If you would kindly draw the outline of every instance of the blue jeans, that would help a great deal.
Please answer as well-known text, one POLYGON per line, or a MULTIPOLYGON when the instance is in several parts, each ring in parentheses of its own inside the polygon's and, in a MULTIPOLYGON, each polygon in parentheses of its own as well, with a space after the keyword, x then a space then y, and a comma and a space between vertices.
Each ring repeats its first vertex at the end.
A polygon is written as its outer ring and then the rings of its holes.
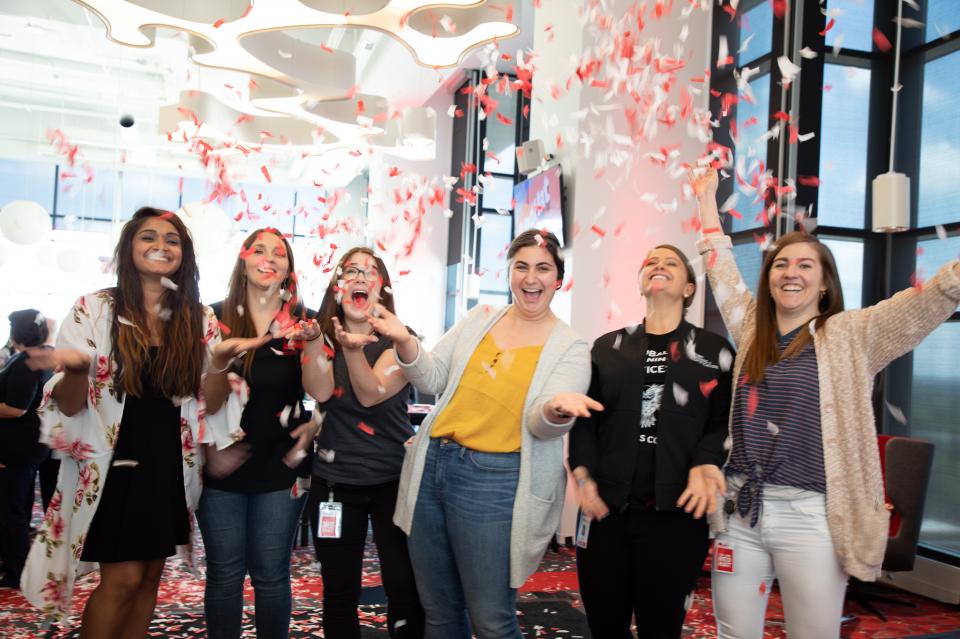
POLYGON ((306 497, 292 499, 288 490, 260 493, 247 493, 224 491, 207 487, 203 491, 197 512, 197 516, 205 547, 207 568, 204 606, 208 635, 212 639, 238 639, 241 635, 244 578, 249 570, 255 595, 255 622, 258 639, 287 639, 292 605, 290 574, 291 553, 296 527, 306 497))
POLYGON ((421 601, 426 614, 425 639, 470 639, 472 630, 479 639, 518 639, 522 637, 516 615, 516 589, 510 587, 510 544, 513 508, 519 475, 520 453, 482 453, 465 448, 450 440, 435 439, 430 442, 414 514, 408 545, 421 601))

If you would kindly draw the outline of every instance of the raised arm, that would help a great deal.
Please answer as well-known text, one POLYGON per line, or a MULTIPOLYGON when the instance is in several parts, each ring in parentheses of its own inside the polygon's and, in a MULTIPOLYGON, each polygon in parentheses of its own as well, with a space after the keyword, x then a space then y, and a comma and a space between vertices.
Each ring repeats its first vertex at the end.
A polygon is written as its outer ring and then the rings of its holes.
POLYGON ((58 412, 68 417, 72 417, 87 407, 91 364, 96 354, 96 332, 86 298, 80 298, 75 304, 70 314, 62 323, 57 339, 57 348, 52 350, 40 348, 30 350, 27 365, 34 370, 61 370, 53 379, 52 399, 56 402, 58 412))
POLYGON ((531 404, 526 413, 526 426, 536 438, 545 438, 558 437, 568 433, 577 418, 590 416, 592 410, 603 410, 603 406, 585 394, 589 387, 591 371, 589 347, 585 341, 578 339, 572 342, 553 369, 540 393, 531 404))
POLYGON ((954 260, 940 268, 936 275, 922 285, 901 291, 890 298, 860 311, 845 313, 851 321, 858 322, 856 333, 863 340, 872 371, 878 372, 893 360, 916 348, 925 337, 952 315, 960 301, 960 261, 954 260))
POLYGON ((696 198, 701 221, 701 239, 697 244, 697 249, 702 256, 705 271, 726 326, 737 348, 742 348, 740 342, 744 318, 750 310, 754 300, 734 260, 730 238, 724 235, 716 202, 718 179, 716 171, 710 167, 699 173, 692 171, 690 175, 690 182, 696 198))

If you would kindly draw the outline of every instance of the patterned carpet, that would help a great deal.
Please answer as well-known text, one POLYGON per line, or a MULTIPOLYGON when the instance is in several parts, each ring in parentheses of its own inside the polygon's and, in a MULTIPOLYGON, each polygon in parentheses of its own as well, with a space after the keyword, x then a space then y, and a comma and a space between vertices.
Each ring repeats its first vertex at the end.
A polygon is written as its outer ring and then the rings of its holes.
MULTIPOLYGON (((518 614, 525 637, 551 639, 574 639, 590 637, 580 603, 573 551, 563 548, 558 552, 548 552, 539 571, 528 580, 519 597, 518 614)), ((904 593, 895 594, 916 604, 916 608, 880 606, 890 619, 886 623, 868 614, 853 603, 848 603, 846 613, 857 618, 843 625, 844 639, 924 637, 960 638, 960 609, 904 593)), ((203 637, 203 582, 194 578, 178 560, 168 560, 155 617, 149 636, 182 639, 203 637)), ((292 639, 322 637, 322 584, 310 548, 299 548, 294 552, 293 569, 294 608, 291 630, 292 639)), ((43 631, 41 617, 16 591, 0 588, 0 637, 7 639, 62 639, 78 637, 78 630, 55 627, 43 631)), ((376 553, 372 543, 368 545, 364 566, 364 592, 361 608, 364 639, 386 639, 384 598, 380 583, 376 553)), ((683 634, 685 638, 709 638, 716 634, 710 602, 709 578, 700 580, 683 634)), ((782 607, 778 593, 773 591, 768 612, 766 638, 785 638, 782 607)), ((79 615, 86 597, 96 584, 96 573, 79 579, 75 609, 79 615)), ((255 638, 252 598, 253 594, 248 582, 244 637, 255 638)))

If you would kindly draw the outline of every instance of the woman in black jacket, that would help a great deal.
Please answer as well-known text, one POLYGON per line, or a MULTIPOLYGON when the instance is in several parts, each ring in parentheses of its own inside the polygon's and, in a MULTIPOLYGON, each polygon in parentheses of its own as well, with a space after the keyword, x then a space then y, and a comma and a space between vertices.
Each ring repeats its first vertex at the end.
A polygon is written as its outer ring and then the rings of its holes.
POLYGON ((714 511, 724 488, 722 467, 730 402, 733 349, 725 338, 698 328, 683 319, 697 287, 694 273, 680 249, 662 244, 648 254, 639 273, 640 292, 646 298, 646 315, 643 325, 620 329, 597 338, 592 350, 592 378, 589 395, 608 409, 577 421, 570 434, 569 463, 579 487, 581 513, 577 533, 577 562, 582 597, 593 636, 603 639, 633 637, 630 628, 633 614, 640 637, 679 638, 687 604, 708 549, 708 528, 703 514, 714 511))

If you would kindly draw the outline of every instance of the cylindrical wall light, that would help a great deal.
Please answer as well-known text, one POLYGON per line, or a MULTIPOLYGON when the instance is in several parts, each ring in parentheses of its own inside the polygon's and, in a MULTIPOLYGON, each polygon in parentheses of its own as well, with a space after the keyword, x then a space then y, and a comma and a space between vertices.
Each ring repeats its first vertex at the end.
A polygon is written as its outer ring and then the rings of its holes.
POLYGON ((898 232, 906 230, 910 227, 910 179, 904 173, 888 172, 879 175, 872 182, 872 228, 874 232, 898 232))

